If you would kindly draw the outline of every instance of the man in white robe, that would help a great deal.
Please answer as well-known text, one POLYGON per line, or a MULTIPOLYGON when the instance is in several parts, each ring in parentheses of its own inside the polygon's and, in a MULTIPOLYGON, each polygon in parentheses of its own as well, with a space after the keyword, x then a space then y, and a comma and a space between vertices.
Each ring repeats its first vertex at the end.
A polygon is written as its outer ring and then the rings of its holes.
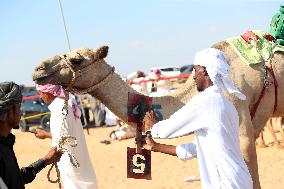
MULTIPOLYGON (((69 135, 77 139, 77 146, 72 148, 68 146, 66 146, 74 155, 77 160, 81 166, 77 168, 73 166, 67 153, 63 153, 62 157, 58 163, 58 166, 63 183, 64 188, 69 189, 98 189, 96 177, 88 151, 84 134, 82 124, 80 119, 81 113, 79 108, 76 103, 75 98, 71 96, 68 101, 68 113, 66 119, 67 123, 67 127, 64 127, 64 136, 69 135)), ((63 124, 63 120, 62 109, 64 105, 64 90, 61 86, 57 85, 52 85, 48 84, 46 85, 37 85, 36 87, 39 92, 40 97, 44 100, 44 102, 49 104, 48 108, 49 108, 51 114, 50 123, 50 129, 51 133, 41 130, 37 130, 36 137, 42 139, 47 138, 51 138, 52 142, 51 146, 57 146, 60 136, 61 128, 63 124)))
POLYGON ((201 184, 203 189, 253 189, 253 184, 252 179, 240 150, 239 133, 239 118, 237 110, 231 102, 225 98, 222 92, 223 88, 237 96, 240 100, 245 100, 245 96, 233 85, 229 77, 229 67, 223 53, 216 49, 211 48, 198 52, 195 57, 194 66, 195 71, 194 78, 197 88, 200 93, 193 97, 186 105, 176 112, 168 119, 156 123, 153 112, 147 113, 144 119, 144 125, 148 135, 150 128, 152 137, 161 138, 170 138, 177 137, 194 132, 195 136, 195 140, 190 143, 177 146, 166 145, 157 143, 150 137, 145 138, 147 143, 144 147, 150 150, 175 155, 184 160, 192 159, 197 156, 200 172, 201 184))

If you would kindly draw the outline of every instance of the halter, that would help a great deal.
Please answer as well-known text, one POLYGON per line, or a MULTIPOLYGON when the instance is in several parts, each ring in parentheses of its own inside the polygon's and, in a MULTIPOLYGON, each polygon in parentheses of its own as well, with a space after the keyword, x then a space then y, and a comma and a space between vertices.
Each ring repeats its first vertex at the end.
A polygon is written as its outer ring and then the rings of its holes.
MULTIPOLYGON (((90 64, 84 67, 80 70, 78 70, 79 74, 77 75, 71 63, 67 60, 65 56, 60 56, 61 60, 63 60, 64 64, 69 68, 72 73, 72 78, 69 84, 65 90, 72 93, 83 94, 89 93, 90 92, 96 89, 106 83, 110 79, 113 74, 115 70, 115 67, 112 67, 112 68, 109 72, 102 80, 86 89, 80 90, 73 87, 75 82, 77 78, 82 76, 82 72, 80 71, 83 69, 87 68, 90 64)), ((78 56, 84 57, 78 53, 78 52, 76 53, 80 55, 78 56)))

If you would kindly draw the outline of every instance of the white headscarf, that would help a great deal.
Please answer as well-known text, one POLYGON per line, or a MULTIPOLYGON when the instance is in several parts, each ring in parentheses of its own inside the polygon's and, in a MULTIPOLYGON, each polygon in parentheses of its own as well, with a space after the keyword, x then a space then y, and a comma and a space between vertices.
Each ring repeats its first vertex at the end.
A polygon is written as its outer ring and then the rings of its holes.
POLYGON ((230 78, 230 67, 227 62, 227 61, 223 52, 217 49, 211 48, 207 48, 196 53, 194 61, 194 65, 197 65, 206 67, 207 72, 210 78, 214 85, 221 89, 225 89, 230 93, 232 93, 240 99, 245 101, 246 97, 246 96, 237 89, 232 82, 230 78))

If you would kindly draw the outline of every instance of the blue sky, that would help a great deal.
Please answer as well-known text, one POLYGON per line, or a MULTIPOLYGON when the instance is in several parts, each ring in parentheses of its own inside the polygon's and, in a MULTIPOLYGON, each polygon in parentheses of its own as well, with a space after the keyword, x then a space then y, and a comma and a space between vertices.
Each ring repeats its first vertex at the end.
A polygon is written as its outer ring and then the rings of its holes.
MULTIPOLYGON (((254 0, 232 1, 167 0, 68 0, 61 0, 72 49, 82 47, 97 48, 102 45, 110 46, 107 62, 116 67, 117 72, 124 76, 133 71, 140 70, 148 72, 151 67, 164 66, 180 66, 192 63, 196 51, 206 48, 223 39, 243 33, 249 30, 258 29, 267 31, 272 17, 279 9, 282 1, 258 1, 254 0)), ((0 62, 1 66, 0 73, 0 81, 14 81, 20 84, 33 85, 31 77, 34 67, 41 61, 51 56, 68 52, 68 48, 64 31, 58 0, 46 0, 42 1, 32 0, 0 1, 0 62)))

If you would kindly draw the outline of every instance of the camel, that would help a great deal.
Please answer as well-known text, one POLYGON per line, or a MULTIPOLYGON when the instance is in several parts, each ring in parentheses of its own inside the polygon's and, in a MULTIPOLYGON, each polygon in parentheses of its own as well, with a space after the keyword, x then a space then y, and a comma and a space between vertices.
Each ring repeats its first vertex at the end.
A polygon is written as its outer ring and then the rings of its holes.
MULTIPOLYGON (((284 149, 284 146, 281 145, 277 138, 276 134, 274 133, 279 132, 280 132, 282 139, 283 142, 284 140, 284 130, 283 117, 274 117, 269 119, 266 125, 273 138, 275 146, 279 149, 284 149)), ((263 131, 261 131, 258 141, 258 146, 261 147, 269 147, 265 144, 264 140, 263 131)))
MULTIPOLYGON (((121 119, 128 124, 132 124, 127 122, 127 112, 128 92, 134 93, 138 93, 124 82, 119 74, 115 73, 113 67, 106 63, 104 59, 107 55, 108 51, 108 46, 103 46, 97 49, 81 48, 60 56, 57 55, 42 62, 36 67, 33 73, 33 80, 39 84, 58 84, 70 91, 88 93, 99 100, 121 119)), ((255 189, 261 188, 259 180, 255 140, 271 116, 282 116, 284 113, 284 98, 278 98, 276 111, 273 111, 275 98, 273 86, 265 90, 265 94, 260 103, 253 119, 251 119, 250 111, 251 111, 258 98, 263 86, 263 77, 264 73, 263 66, 264 62, 250 66, 242 62, 243 61, 226 41, 222 41, 211 46, 224 52, 230 65, 231 74, 231 78, 235 85, 246 95, 247 99, 242 101, 231 95, 225 94, 234 104, 238 111, 240 119, 240 132, 239 130, 241 150, 252 177, 255 189)), ((166 119, 179 109, 197 93, 196 84, 191 76, 186 83, 172 94, 164 97, 156 97, 152 99, 153 106, 154 110, 160 119, 166 119)), ((271 60, 278 84, 278 96, 284 92, 284 54, 281 52, 276 52, 273 56, 271 60)))

